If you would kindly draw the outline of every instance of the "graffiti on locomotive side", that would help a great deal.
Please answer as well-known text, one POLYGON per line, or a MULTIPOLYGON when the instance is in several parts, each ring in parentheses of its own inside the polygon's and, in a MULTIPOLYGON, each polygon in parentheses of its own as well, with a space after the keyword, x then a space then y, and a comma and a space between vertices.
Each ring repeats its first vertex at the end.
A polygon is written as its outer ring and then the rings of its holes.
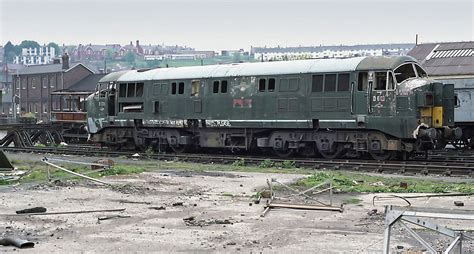
POLYGON ((231 124, 229 120, 206 120, 205 123, 206 123, 206 127, 231 127, 231 124))
POLYGON ((186 127, 187 124, 186 121, 182 120, 144 120, 144 124, 147 125, 153 125, 163 127, 186 127))

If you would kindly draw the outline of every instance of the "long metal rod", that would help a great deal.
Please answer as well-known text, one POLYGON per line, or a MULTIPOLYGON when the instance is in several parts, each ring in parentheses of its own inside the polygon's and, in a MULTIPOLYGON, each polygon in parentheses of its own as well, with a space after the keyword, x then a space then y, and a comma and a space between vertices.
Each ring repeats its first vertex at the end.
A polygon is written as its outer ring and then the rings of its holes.
POLYGON ((106 185, 111 186, 113 185, 111 184, 88 176, 83 175, 79 173, 74 172, 59 166, 52 163, 48 162, 46 158, 42 160, 44 161, 43 162, 53 167, 57 168, 66 172, 83 178, 96 182, 106 185))
POLYGON ((93 210, 73 211, 55 212, 37 213, 33 213, 13 214, 2 214, 0 215, 7 216, 20 216, 39 215, 53 215, 72 214, 92 213, 105 212, 119 212, 127 210, 124 208, 120 208, 122 209, 109 209, 97 210, 93 210))
POLYGON ((67 160, 55 158, 48 158, 44 157, 49 161, 54 161, 70 163, 83 165, 100 166, 106 167, 110 165, 108 165, 99 163, 83 162, 79 161, 67 160))

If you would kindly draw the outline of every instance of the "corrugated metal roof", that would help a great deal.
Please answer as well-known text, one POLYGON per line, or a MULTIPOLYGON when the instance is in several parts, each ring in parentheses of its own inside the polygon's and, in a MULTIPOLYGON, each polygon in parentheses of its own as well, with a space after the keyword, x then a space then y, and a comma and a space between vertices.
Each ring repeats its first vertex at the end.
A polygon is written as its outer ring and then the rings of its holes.
POLYGON ((219 77, 252 76, 306 73, 325 72, 330 72, 353 71, 365 57, 356 57, 358 58, 338 59, 325 59, 307 60, 257 63, 248 63, 217 65, 201 66, 170 68, 162 68, 141 72, 134 70, 127 72, 119 77, 118 81, 154 80, 183 79, 193 79, 219 77))
POLYGON ((415 57, 427 71, 428 75, 435 76, 467 75, 474 75, 474 54, 472 53, 474 50, 474 41, 469 42, 461 42, 439 43, 434 43, 417 45, 414 49, 409 52, 408 55, 415 57))

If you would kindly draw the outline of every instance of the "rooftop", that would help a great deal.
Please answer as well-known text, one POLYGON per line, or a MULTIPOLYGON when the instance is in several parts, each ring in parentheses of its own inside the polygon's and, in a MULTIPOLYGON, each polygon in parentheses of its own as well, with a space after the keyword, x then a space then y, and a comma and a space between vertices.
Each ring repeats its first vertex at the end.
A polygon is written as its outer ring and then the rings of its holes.
POLYGON ((466 42, 458 42, 436 43, 419 44, 407 54, 417 59, 424 67, 429 75, 436 76, 463 75, 474 75, 474 41, 470 41, 466 42))

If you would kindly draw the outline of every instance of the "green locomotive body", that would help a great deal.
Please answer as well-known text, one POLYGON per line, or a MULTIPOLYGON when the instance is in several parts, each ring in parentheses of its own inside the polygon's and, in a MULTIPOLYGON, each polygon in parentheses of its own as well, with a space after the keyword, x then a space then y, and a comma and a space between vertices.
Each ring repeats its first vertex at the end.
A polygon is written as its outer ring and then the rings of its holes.
POLYGON ((335 158, 343 156, 359 156, 368 152, 373 158, 383 160, 417 151, 431 149, 435 144, 460 135, 459 130, 451 128, 454 124, 454 90, 452 85, 443 85, 427 78, 426 73, 411 57, 402 56, 398 57, 362 57, 343 59, 326 59, 257 63, 250 63, 125 71, 109 74, 99 81, 96 92, 87 98, 88 128, 92 141, 111 146, 132 146, 159 149, 171 148, 178 153, 192 147, 223 148, 234 150, 271 149, 281 156, 287 156, 295 152, 311 155, 318 153, 327 158, 335 158))

